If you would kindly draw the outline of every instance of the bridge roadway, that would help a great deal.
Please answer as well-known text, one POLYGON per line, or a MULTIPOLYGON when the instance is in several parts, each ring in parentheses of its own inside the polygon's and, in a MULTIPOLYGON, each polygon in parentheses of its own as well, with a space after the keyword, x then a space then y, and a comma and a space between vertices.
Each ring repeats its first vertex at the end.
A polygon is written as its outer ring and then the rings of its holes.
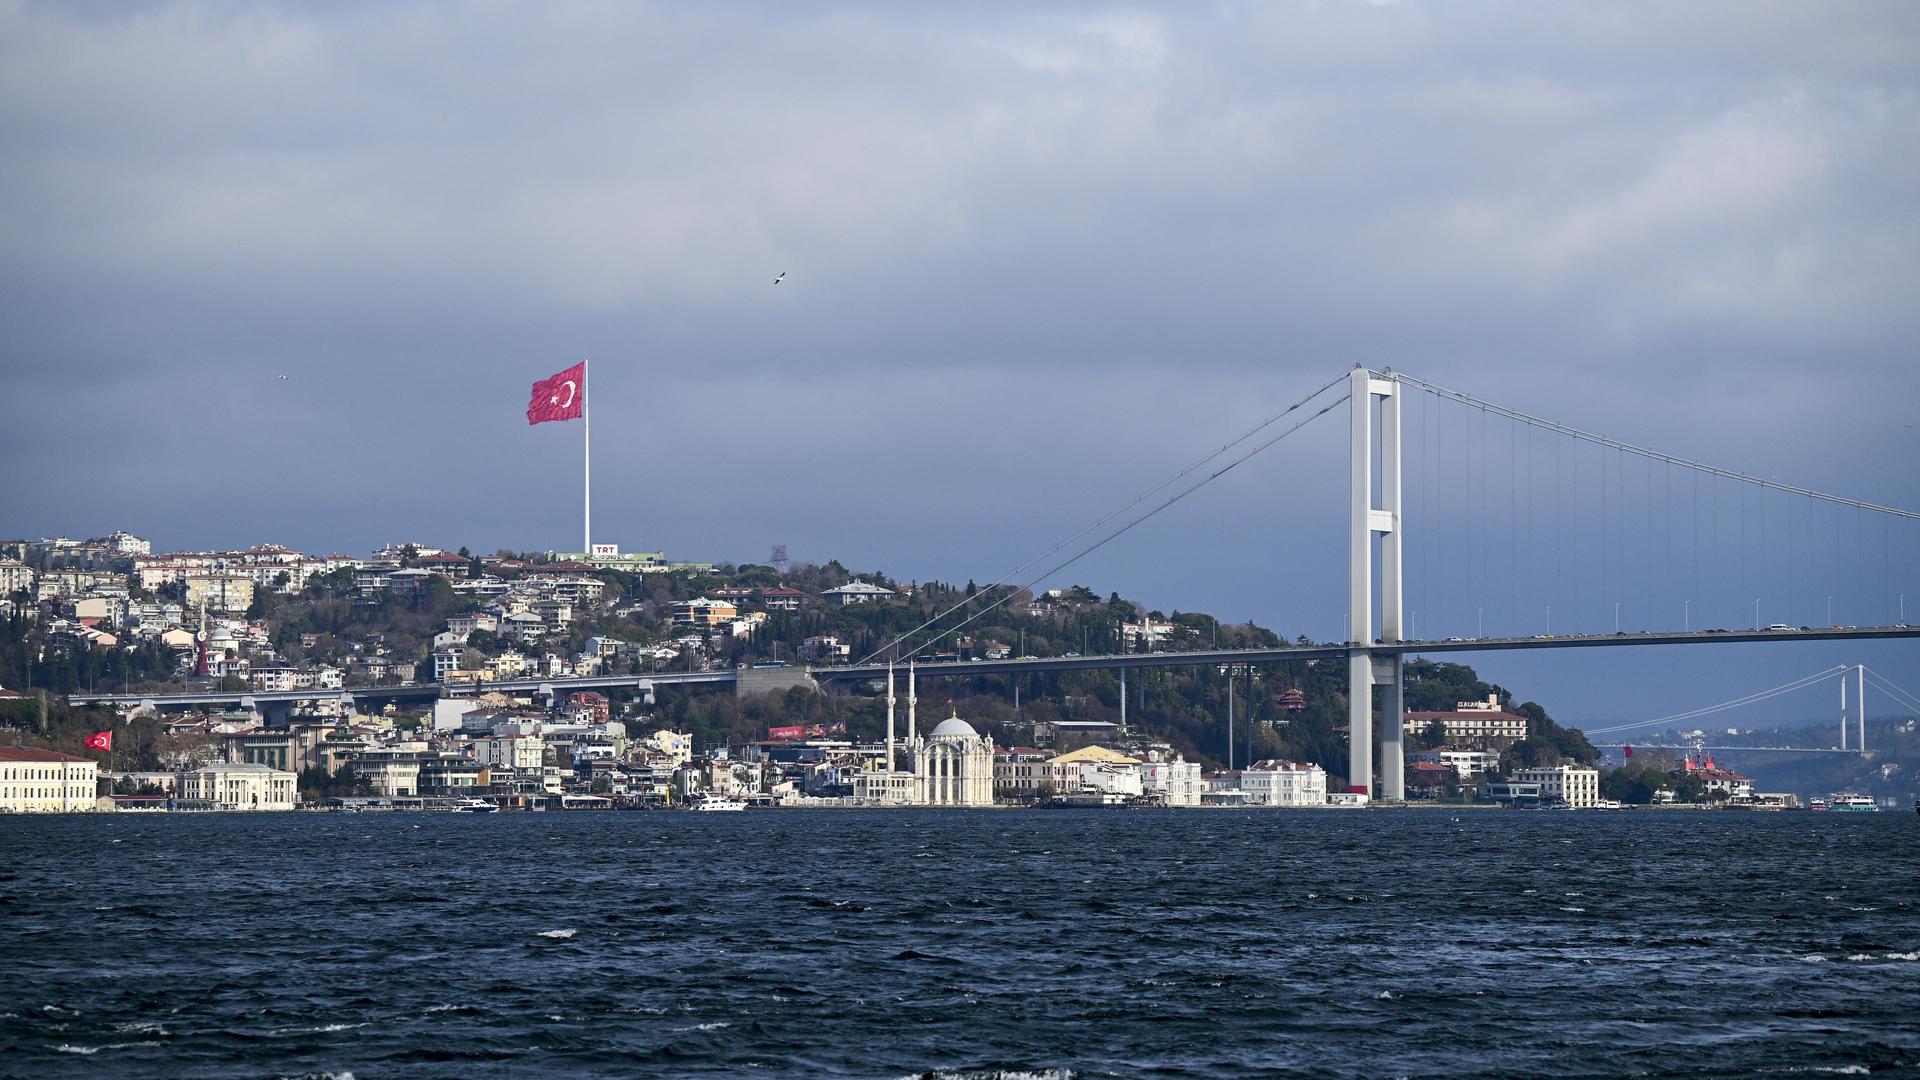
MULTIPOLYGON (((149 705, 163 709, 221 705, 254 708, 317 700, 402 702, 496 691, 511 694, 562 695, 579 690, 735 683, 735 671, 708 671, 518 680, 448 686, 438 683, 323 690, 100 694, 70 694, 69 701, 76 705, 149 705)), ((1909 626, 1740 631, 1706 630, 1686 632, 1543 636, 1373 643, 1368 649, 1375 654, 1432 654, 1593 647, 1686 645, 1829 640, 1875 640, 1920 637, 1920 630, 1909 626)), ((1345 658, 1354 646, 1344 643, 1258 648, 918 663, 915 670, 922 677, 983 676, 1055 671, 1161 668, 1223 664, 1256 664, 1345 658)), ((885 677, 885 665, 808 668, 815 681, 851 682, 885 677)))
POLYGON ((1590 745, 1603 749, 1617 749, 1630 746, 1638 750, 1668 750, 1685 752, 1697 749, 1706 751, 1729 752, 1771 752, 1841 754, 1856 756, 1866 756, 1863 751, 1833 747, 1823 748, 1776 746, 1746 746, 1703 744, 1699 746, 1664 743, 1649 743, 1597 742, 1590 745))

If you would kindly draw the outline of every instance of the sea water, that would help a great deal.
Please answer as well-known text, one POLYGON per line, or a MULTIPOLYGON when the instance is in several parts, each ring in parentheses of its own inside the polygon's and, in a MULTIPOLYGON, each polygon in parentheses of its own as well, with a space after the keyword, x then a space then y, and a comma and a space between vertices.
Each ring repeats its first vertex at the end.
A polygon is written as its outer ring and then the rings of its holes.
POLYGON ((0 1075, 12 1077, 444 1077, 782 1075, 869 1077, 1328 1076, 1706 1076, 1920 1070, 1920 822, 1905 813, 1210 811, 779 811, 724 815, 678 813, 115 815, 0 818, 0 1075))

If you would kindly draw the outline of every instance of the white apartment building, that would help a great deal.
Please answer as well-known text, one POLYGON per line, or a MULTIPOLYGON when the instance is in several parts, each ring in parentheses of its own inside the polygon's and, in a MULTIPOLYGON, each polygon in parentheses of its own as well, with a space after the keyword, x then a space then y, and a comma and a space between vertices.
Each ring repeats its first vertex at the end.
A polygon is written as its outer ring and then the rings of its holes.
POLYGON ((1120 628, 1123 644, 1129 649, 1145 644, 1150 646, 1159 644, 1175 636, 1182 628, 1179 624, 1147 617, 1138 622, 1122 622, 1120 628))
POLYGON ((1522 769, 1515 776, 1516 782, 1540 785, 1540 797, 1543 802, 1564 804, 1574 808, 1590 808, 1599 801, 1599 774, 1597 769, 1566 765, 1522 769))
POLYGON ((34 585, 34 574, 33 570, 17 560, 0 559, 0 598, 22 590, 31 592, 34 585))
POLYGON ((677 764, 683 764, 692 760, 693 750, 693 736, 689 733, 682 733, 664 729, 650 733, 641 741, 641 745, 650 752, 670 759, 677 764))
POLYGON ((672 605, 672 620, 675 625, 687 625, 711 628, 722 626, 734 620, 738 615, 737 607, 730 603, 703 597, 698 597, 692 600, 676 602, 672 605))
POLYGON ((220 762, 184 773, 180 783, 180 801, 210 809, 232 811, 292 811, 298 801, 297 774, 254 763, 220 762))
POLYGON ((1327 805, 1327 783, 1325 770, 1319 766, 1272 759, 1256 762, 1241 774, 1241 788, 1245 793, 1245 804, 1249 806, 1279 806, 1283 807, 1322 806, 1327 805))
POLYGON ((351 765, 354 775, 366 778, 373 793, 378 796, 388 798, 417 796, 419 789, 420 757, 416 750, 380 750, 359 753, 352 760, 351 765))
POLYGON ((463 645, 449 648, 432 654, 432 677, 434 682, 446 682, 452 674, 460 669, 466 649, 463 645))
POLYGON ((254 581, 247 575, 231 573, 201 573, 185 577, 187 606, 195 608, 204 606, 209 611, 232 613, 245 613, 252 603, 255 587, 254 581))
POLYGON ((843 605, 872 602, 877 599, 888 599, 898 597, 894 590, 857 580, 846 585, 824 591, 821 595, 832 599, 843 605))
POLYGON ((0 745, 0 813, 90 812, 96 808, 98 765, 93 760, 41 749, 0 745))
POLYGON ((544 762, 545 744, 541 736, 528 734, 507 734, 473 740, 474 759, 483 764, 504 766, 519 772, 539 773, 544 762))

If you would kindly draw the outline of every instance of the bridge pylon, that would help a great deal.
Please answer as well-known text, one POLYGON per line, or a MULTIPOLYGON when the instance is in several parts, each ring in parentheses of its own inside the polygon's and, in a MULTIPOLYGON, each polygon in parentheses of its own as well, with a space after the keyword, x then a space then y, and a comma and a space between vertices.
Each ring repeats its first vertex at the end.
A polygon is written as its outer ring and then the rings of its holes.
POLYGON ((1379 797, 1395 801, 1404 799, 1404 697, 1403 660, 1399 653, 1373 654, 1374 642, 1395 643, 1402 640, 1403 556, 1401 386, 1391 371, 1380 377, 1359 364, 1350 373, 1351 453, 1349 684, 1349 786, 1373 795, 1373 689, 1381 688, 1382 725, 1379 797), (1380 536, 1379 633, 1375 634, 1374 536, 1380 536), (1377 500, 1374 481, 1374 457, 1377 440, 1380 467, 1377 500), (1380 400, 1376 434, 1374 399, 1380 400))

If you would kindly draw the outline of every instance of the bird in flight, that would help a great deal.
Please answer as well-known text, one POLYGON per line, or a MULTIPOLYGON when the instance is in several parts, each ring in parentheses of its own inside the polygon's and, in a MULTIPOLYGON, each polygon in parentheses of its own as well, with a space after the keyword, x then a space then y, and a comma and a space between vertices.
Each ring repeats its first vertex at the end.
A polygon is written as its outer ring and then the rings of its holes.
POLYGON ((285 374, 279 374, 276 379, 283 380, 287 380, 289 377, 285 374))
POLYGON ((782 271, 773 281, 773 284, 778 285, 782 283, 782 281, 786 275, 786 271, 782 271))

